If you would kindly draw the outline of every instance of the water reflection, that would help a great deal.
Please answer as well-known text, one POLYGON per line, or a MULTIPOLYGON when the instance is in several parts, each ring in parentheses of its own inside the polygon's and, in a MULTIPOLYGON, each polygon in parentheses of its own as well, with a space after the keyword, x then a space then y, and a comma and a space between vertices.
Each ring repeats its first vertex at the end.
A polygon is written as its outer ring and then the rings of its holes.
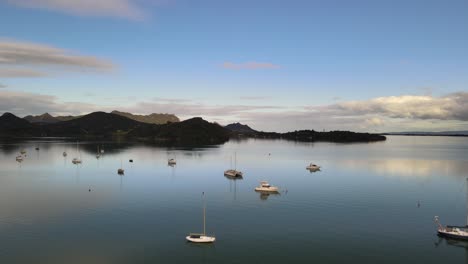
POLYGON ((278 192, 270 192, 254 191, 258 193, 259 193, 260 200, 265 201, 271 196, 280 196, 280 193, 278 192))
POLYGON ((353 170, 370 170, 377 174, 384 175, 418 177, 424 177, 439 173, 465 177, 468 170, 468 163, 457 160, 430 160, 408 159, 382 159, 380 160, 342 160, 338 161, 340 165, 353 170))
POLYGON ((445 243, 445 245, 451 247, 457 247, 463 249, 465 253, 465 263, 468 263, 468 241, 465 241, 457 240, 449 238, 445 238, 439 237, 439 239, 434 243, 436 248, 438 248, 444 241, 445 243))

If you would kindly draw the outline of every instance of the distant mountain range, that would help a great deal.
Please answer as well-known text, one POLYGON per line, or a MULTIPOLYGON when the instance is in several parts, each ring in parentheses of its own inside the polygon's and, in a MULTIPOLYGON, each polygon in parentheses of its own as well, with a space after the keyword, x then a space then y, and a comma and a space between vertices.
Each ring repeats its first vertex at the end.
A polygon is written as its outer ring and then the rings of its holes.
POLYGON ((149 123, 133 120, 137 119, 155 122, 157 118, 176 120, 172 115, 148 115, 155 119, 146 119, 140 116, 115 111, 111 113, 97 112, 78 117, 66 117, 64 121, 60 121, 61 117, 54 117, 46 113, 39 116, 29 116, 23 119, 7 112, 0 117, 0 137, 73 137, 90 139, 113 138, 122 138, 155 142, 174 145, 196 145, 221 144, 233 137, 280 139, 309 142, 318 141, 341 142, 368 142, 386 140, 385 136, 374 134, 343 131, 317 132, 313 130, 303 130, 285 133, 267 132, 257 131, 246 125, 235 123, 223 127, 215 123, 211 123, 198 117, 193 118, 179 122, 173 122, 169 121, 163 124, 149 123))
POLYGON ((114 110, 110 113, 123 116, 140 122, 152 124, 162 124, 180 122, 179 118, 176 116, 172 114, 160 114, 154 113, 147 115, 135 115, 130 113, 122 112, 114 110))
MULTIPOLYGON (((110 113, 126 117, 133 120, 145 123, 152 124, 162 124, 178 122, 180 121, 178 117, 172 114, 159 114, 155 113, 147 115, 135 115, 130 113, 117 111, 115 110, 110 113)), ((68 121, 82 117, 82 115, 76 116, 58 116, 54 117, 48 113, 43 113, 45 114, 35 116, 29 115, 23 118, 31 123, 44 124, 48 124, 57 123, 63 121, 68 121)))
POLYGON ((180 122, 161 124, 150 124, 137 121, 118 114, 99 112, 96 112, 66 121, 62 121, 51 123, 44 122, 36 123, 31 123, 10 113, 6 113, 0 116, 0 136, 7 137, 34 137, 38 136, 57 137, 76 137, 92 139, 101 138, 123 137, 132 139, 156 141, 171 144, 192 144, 196 145, 215 144, 220 144, 226 142, 229 138, 229 132, 219 125, 206 121, 201 118, 194 118, 180 122))

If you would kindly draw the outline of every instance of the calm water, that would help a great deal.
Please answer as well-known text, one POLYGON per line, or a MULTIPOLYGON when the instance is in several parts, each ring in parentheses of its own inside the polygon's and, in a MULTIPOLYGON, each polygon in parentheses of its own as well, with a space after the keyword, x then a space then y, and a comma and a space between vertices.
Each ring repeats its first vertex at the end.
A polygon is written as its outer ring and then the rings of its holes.
POLYGON ((406 137, 390 136, 386 142, 366 144, 300 143, 262 140, 232 141, 219 147, 190 149, 171 149, 132 144, 103 142, 104 155, 99 159, 95 158, 97 143, 83 141, 79 147, 84 164, 77 166, 70 162, 77 155, 75 144, 57 140, 0 144, 0 263, 280 263, 468 263, 468 245, 437 238, 433 216, 438 215, 443 223, 460 225, 466 222, 468 162, 468 138, 442 137, 406 137), (202 192, 206 192, 207 208, 207 232, 216 235, 217 241, 212 245, 195 245, 184 242, 188 232, 202 232, 202 192), (262 196, 253 190, 260 180, 267 180, 282 190, 279 195, 262 196), (229 168, 233 154, 237 152, 237 168, 244 172, 244 179, 234 181, 223 177, 223 171, 229 168), (321 165, 322 171, 310 173, 304 167, 311 162, 321 165), (14 159, 23 147, 28 155, 20 165, 14 159), (178 163, 174 168, 167 166, 167 159, 175 157, 178 163), (116 175, 121 163, 126 171, 124 176, 116 175), (61 156, 65 149, 69 157, 61 156))

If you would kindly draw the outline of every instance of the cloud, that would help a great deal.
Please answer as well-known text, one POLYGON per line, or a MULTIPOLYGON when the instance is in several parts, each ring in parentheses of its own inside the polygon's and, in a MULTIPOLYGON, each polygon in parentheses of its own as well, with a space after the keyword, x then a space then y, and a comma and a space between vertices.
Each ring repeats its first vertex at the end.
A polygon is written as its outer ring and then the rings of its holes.
POLYGON ((49 75, 46 73, 34 70, 29 69, 11 68, 0 68, 0 77, 5 78, 23 78, 40 77, 44 77, 49 75))
POLYGON ((264 100, 271 99, 271 96, 242 96, 240 97, 239 98, 239 99, 244 100, 264 100))
POLYGON ((41 77, 51 75, 43 70, 54 71, 58 69, 62 70, 77 71, 97 71, 99 72, 112 70, 115 66, 112 62, 91 56, 78 55, 66 50, 46 45, 34 43, 24 42, 13 40, 0 39, 0 77, 10 78, 25 77, 41 77))
POLYGON ((235 63, 231 62, 224 62, 222 65, 223 68, 228 69, 236 70, 245 69, 253 70, 258 69, 278 69, 281 67, 278 65, 270 63, 258 62, 235 63))
POLYGON ((7 0, 8 3, 21 7, 28 8, 41 9, 61 12, 74 15, 85 16, 98 16, 115 17, 136 20, 143 20, 147 15, 140 3, 142 1, 128 0, 7 0))
POLYGON ((100 110, 98 106, 91 104, 76 102, 60 102, 56 96, 33 93, 13 91, 0 91, 0 113, 5 112, 11 112, 19 116, 23 116, 31 114, 39 114, 47 112, 57 114, 55 115, 70 114, 80 114, 84 112, 91 112, 100 110))
POLYGON ((468 92, 458 92, 439 97, 427 95, 422 96, 410 95, 380 97, 364 101, 354 101, 339 103, 323 107, 310 107, 309 110, 319 110, 340 115, 348 116, 353 115, 379 115, 390 118, 420 119, 453 120, 468 121, 468 92))

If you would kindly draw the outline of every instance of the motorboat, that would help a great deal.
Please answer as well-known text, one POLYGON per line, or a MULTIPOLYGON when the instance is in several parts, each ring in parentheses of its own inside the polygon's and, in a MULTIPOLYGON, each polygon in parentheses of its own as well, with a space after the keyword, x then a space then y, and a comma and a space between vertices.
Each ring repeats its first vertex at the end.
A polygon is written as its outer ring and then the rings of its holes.
POLYGON ((210 236, 206 235, 206 204, 204 196, 205 196, 203 191, 202 197, 203 195, 203 233, 190 233, 187 237, 186 235, 186 240, 193 243, 212 243, 217 239, 213 236, 210 236))
POLYGON ((23 155, 26 154, 26 150, 23 149, 19 152, 23 155))
POLYGON ((320 170, 320 166, 316 165, 316 164, 311 163, 305 168, 308 170, 312 171, 316 171, 320 170))
POLYGON ((266 181, 261 181, 259 186, 255 188, 255 191, 264 192, 270 192, 274 193, 279 191, 278 187, 274 186, 272 186, 266 181))
POLYGON ((67 156, 67 152, 64 151, 62 155, 64 156, 62 157, 66 157, 67 156))
POLYGON ((18 162, 22 162, 24 160, 23 156, 19 155, 17 156, 16 157, 16 161, 18 162))
MULTIPOLYGON (((441 237, 451 238, 457 240, 468 240, 468 211, 467 213, 467 218, 466 220, 467 222, 465 226, 454 226, 450 225, 444 226, 440 223, 438 215, 434 217, 434 220, 437 225, 437 234, 441 237)), ((468 191, 467 193, 467 203, 468 201, 468 191)), ((467 177, 467 182, 464 184, 468 184, 468 179, 467 177)))

